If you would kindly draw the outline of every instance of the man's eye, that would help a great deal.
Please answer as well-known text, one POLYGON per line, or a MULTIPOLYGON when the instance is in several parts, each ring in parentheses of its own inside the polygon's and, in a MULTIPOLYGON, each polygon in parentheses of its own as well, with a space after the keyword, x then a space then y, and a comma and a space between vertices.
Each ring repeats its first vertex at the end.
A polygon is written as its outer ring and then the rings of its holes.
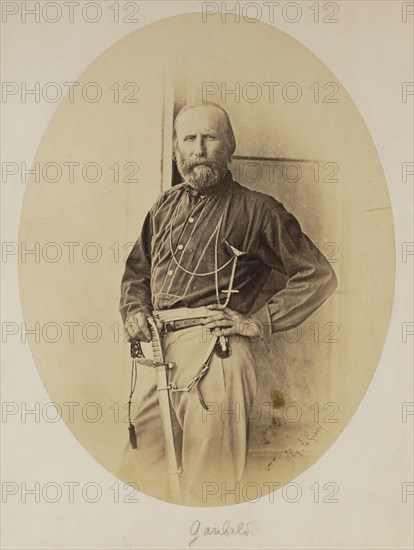
POLYGON ((191 141, 195 139, 195 136, 187 136, 183 139, 186 141, 191 141))
POLYGON ((212 135, 208 135, 207 137, 206 135, 206 139, 211 140, 209 141, 214 140, 216 139, 216 137, 212 135))

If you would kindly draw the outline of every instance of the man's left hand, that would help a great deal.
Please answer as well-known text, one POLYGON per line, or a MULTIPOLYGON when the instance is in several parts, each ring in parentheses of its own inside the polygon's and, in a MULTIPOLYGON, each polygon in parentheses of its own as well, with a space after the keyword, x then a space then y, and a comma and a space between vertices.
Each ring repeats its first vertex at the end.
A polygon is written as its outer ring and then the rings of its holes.
POLYGON ((261 337, 261 326, 250 317, 239 313, 227 307, 216 304, 208 306, 208 309, 218 312, 205 319, 204 324, 208 330, 212 332, 214 336, 219 336, 240 335, 254 339, 261 337))

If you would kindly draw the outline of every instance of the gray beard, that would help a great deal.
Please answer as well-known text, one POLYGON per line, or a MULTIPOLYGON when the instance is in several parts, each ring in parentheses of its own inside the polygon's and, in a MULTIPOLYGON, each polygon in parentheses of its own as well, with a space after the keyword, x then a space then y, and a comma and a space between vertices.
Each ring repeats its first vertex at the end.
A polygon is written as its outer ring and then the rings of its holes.
POLYGON ((185 160, 177 147, 176 154, 177 168, 185 182, 190 185, 196 190, 201 190, 216 184, 223 180, 228 170, 228 161, 227 154, 215 159, 194 160, 185 160))

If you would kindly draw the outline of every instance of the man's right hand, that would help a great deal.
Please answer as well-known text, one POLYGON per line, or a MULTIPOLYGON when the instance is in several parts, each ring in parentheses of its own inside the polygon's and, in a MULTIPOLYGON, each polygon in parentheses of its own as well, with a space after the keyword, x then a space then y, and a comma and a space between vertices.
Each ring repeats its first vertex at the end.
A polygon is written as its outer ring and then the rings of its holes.
POLYGON ((150 330, 149 329, 148 318, 152 316, 147 313, 143 312, 139 312, 132 315, 126 320, 125 327, 125 331, 128 341, 137 340, 145 342, 150 342, 151 338, 150 330))

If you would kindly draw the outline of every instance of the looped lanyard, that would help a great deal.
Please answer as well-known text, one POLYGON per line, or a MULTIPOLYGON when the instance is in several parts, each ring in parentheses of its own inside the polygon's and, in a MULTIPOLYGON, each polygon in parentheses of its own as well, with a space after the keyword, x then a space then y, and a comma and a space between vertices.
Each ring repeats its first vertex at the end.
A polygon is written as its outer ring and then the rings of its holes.
POLYGON ((232 192, 230 189, 220 217, 201 254, 198 260, 194 271, 191 271, 185 268, 180 262, 175 255, 172 240, 172 231, 178 210, 177 208, 175 214, 171 220, 169 228, 169 243, 171 256, 179 269, 192 276, 198 277, 202 277, 214 275, 226 268, 233 260, 233 258, 231 258, 221 266, 215 265, 215 270, 207 272, 198 273, 197 270, 206 251, 213 238, 216 237, 215 242, 215 259, 218 255, 218 240, 223 220, 229 205, 232 192))

